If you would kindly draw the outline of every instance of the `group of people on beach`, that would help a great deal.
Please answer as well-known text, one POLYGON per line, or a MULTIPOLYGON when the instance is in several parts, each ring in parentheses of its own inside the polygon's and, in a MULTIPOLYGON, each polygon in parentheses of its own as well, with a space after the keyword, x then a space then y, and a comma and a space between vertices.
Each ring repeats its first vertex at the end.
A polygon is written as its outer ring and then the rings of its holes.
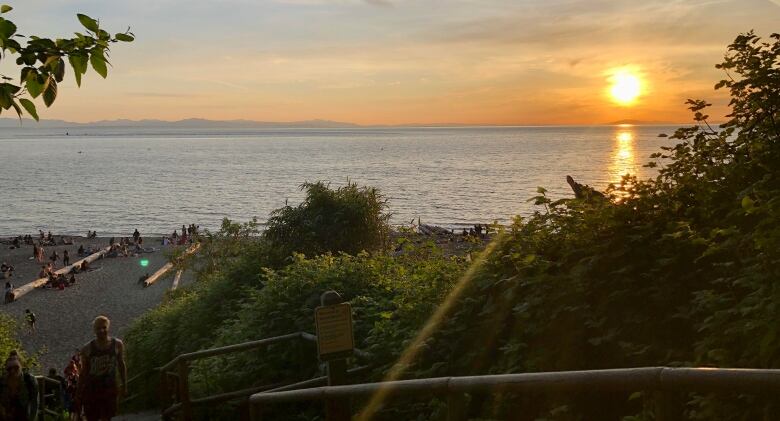
POLYGON ((174 230, 170 237, 166 236, 162 238, 162 245, 182 245, 193 242, 195 238, 197 238, 199 234, 199 225, 193 224, 186 226, 183 224, 181 228, 181 235, 179 235, 178 230, 174 230))
POLYGON ((119 398, 127 395, 127 371, 124 354, 124 345, 121 339, 109 336, 110 320, 104 316, 98 316, 92 323, 95 338, 80 349, 72 356, 63 372, 64 376, 59 375, 55 368, 50 368, 47 377, 55 382, 45 381, 43 390, 39 389, 37 381, 23 365, 23 359, 17 351, 11 351, 5 362, 5 372, 0 378, 0 420, 31 421, 38 419, 39 409, 39 392, 43 391, 45 407, 59 412, 64 409, 72 420, 81 420, 83 415, 88 421, 109 420, 116 415, 119 398))
POLYGON ((472 237, 483 238, 487 237, 488 233, 488 227, 481 224, 476 224, 467 230, 466 228, 463 228, 462 233, 462 237, 472 237))

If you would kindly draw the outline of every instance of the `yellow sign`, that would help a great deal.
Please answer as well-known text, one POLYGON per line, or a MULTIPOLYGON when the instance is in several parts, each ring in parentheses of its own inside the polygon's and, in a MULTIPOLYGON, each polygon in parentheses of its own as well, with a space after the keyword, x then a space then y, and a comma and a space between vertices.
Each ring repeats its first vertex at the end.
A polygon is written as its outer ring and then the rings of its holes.
POLYGON ((347 302, 342 304, 332 305, 319 307, 315 309, 315 318, 318 352, 321 360, 325 361, 335 359, 344 358, 352 353, 354 346, 352 323, 351 306, 347 302))

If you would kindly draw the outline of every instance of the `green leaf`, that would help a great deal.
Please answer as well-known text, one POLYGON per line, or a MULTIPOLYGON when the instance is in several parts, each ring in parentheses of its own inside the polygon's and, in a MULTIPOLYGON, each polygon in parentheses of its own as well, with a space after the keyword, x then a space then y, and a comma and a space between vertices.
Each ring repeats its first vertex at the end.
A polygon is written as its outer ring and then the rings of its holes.
POLYGON ((38 97, 43 91, 44 87, 40 82, 37 72, 32 72, 32 71, 28 73, 26 80, 26 87, 31 96, 34 98, 38 97))
POLYGON ((82 14, 77 14, 78 19, 83 26, 89 30, 93 31, 94 32, 98 32, 99 30, 98 22, 90 17, 86 15, 82 14))
POLYGON ((746 196, 742 198, 741 204, 742 208, 746 211, 750 211, 754 208, 754 204, 755 202, 748 196, 746 196))
POLYGON ((6 39, 11 38, 17 29, 16 25, 10 21, 0 18, 0 38, 4 38, 6 39))
POLYGON ((134 38, 132 35, 121 33, 117 33, 115 36, 116 39, 120 41, 127 42, 131 42, 135 39, 134 38))
POLYGON ((9 12, 10 11, 14 9, 11 6, 7 5, 0 5, 0 14, 9 12))
POLYGON ((64 60, 60 58, 57 63, 54 72, 55 78, 57 82, 61 82, 64 78, 65 68, 65 64, 64 60))
POLYGON ((0 86, 0 107, 4 109, 8 109, 10 108, 13 101, 10 92, 6 90, 4 86, 0 86))
POLYGON ((90 62, 95 71, 99 74, 104 78, 108 77, 107 76, 107 68, 104 56, 103 56, 102 52, 97 53, 93 52, 90 56, 90 62))
POLYGON ((80 88, 81 80, 81 76, 86 72, 87 68, 87 60, 86 56, 82 55, 69 55, 68 59, 73 69, 77 84, 80 88))
POLYGON ((22 112, 19 106, 16 102, 12 101, 11 105, 17 113, 18 117, 20 120, 21 123, 22 116, 22 112))
POLYGON ((38 116, 36 108, 33 102, 25 98, 20 98, 19 101, 22 106, 27 112, 27 113, 37 121, 39 121, 39 116, 38 116))
POLYGON ((47 81, 45 89, 43 93, 43 99, 46 106, 48 107, 55 101, 57 94, 57 85, 56 81, 51 75, 47 81))

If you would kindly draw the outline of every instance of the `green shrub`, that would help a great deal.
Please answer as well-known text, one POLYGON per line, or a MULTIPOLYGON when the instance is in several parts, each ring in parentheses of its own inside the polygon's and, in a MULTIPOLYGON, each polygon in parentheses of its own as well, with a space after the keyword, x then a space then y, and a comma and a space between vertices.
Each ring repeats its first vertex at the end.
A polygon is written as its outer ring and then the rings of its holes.
POLYGON ((302 184, 301 189, 306 191, 306 199, 297 207, 285 206, 273 211, 263 236, 268 243, 272 259, 279 263, 283 262, 295 253, 300 253, 310 257, 326 253, 337 253, 342 252, 354 255, 362 251, 380 251, 387 245, 389 230, 388 222, 390 215, 384 212, 387 203, 377 189, 369 187, 359 187, 353 182, 334 190, 322 182, 302 184))

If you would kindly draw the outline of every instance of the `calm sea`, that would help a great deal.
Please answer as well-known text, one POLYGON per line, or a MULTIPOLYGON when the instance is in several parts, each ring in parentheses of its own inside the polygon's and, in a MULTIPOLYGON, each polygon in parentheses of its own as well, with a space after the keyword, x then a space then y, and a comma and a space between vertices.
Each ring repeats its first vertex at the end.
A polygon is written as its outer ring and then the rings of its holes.
POLYGON ((137 227, 142 233, 167 233, 192 222, 213 230, 225 216, 238 221, 265 220, 271 211, 287 203, 296 204, 302 199, 301 182, 323 180, 337 186, 351 182, 378 187, 388 200, 394 223, 408 223, 411 219, 452 227, 476 223, 509 221, 513 215, 526 214, 534 210, 526 200, 534 195, 538 185, 546 187, 553 198, 572 196, 564 176, 571 175, 578 181, 601 189, 627 172, 647 178, 655 171, 642 167, 649 155, 672 142, 658 133, 671 133, 674 127, 652 126, 559 127, 292 129, 181 129, 91 128, 66 129, 0 128, 0 235, 36 233, 38 229, 55 233, 82 234, 95 229, 99 235, 127 234, 137 227))

